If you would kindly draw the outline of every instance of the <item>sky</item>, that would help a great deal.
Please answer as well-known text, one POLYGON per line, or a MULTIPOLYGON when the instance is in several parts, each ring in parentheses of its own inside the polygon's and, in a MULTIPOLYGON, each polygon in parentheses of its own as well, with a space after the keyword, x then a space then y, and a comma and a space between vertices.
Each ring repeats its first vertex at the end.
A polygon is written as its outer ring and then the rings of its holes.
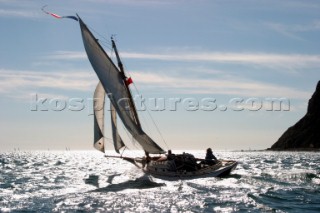
MULTIPOLYGON (((320 78, 320 2, 311 0, 307 1, 208 0, 73 0, 66 1, 31 0, 0 0, 1 47, 0 52, 0 144, 1 150, 59 150, 69 148, 73 150, 84 149, 93 150, 93 135, 92 96, 98 80, 85 53, 78 23, 70 19, 56 19, 42 12, 41 8, 47 4, 46 10, 63 16, 78 14, 93 32, 111 58, 115 59, 110 43, 110 37, 114 35, 119 51, 127 72, 134 82, 130 87, 137 101, 142 94, 147 111, 142 106, 139 112, 143 127, 150 136, 165 149, 176 149, 183 150, 211 148, 217 150, 265 149, 271 147, 288 127, 294 124, 305 115, 308 102, 320 78)), ((107 110, 105 122, 107 148, 112 150, 110 126, 110 117, 107 110)), ((119 120, 120 133, 126 142, 131 142, 130 138, 119 120)), ((136 149, 138 145, 129 145, 129 149, 136 149)))

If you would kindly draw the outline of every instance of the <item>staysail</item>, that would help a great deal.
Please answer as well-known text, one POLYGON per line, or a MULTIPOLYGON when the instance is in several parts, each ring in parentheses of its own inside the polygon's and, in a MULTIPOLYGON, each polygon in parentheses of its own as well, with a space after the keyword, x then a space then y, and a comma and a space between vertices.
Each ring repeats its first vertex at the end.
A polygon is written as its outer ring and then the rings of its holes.
POLYGON ((91 64, 109 97, 112 104, 123 123, 125 127, 146 152, 153 154, 157 154, 164 153, 164 150, 149 137, 142 129, 140 125, 138 125, 136 121, 132 115, 136 114, 136 110, 134 106, 130 104, 130 96, 128 93, 128 89, 125 84, 125 77, 118 69, 97 41, 97 40, 92 34, 82 20, 78 16, 82 35, 83 41, 86 52, 89 60, 91 64))
MULTIPOLYGON (((104 152, 104 113, 105 99, 106 93, 100 81, 96 87, 94 94, 94 146, 98 151, 104 152)), ((110 102, 111 120, 112 134, 114 145, 115 150, 118 154, 121 148, 125 146, 118 132, 117 127, 117 120, 116 112, 112 104, 110 102)))
POLYGON ((115 150, 118 154, 121 148, 125 146, 125 145, 120 136, 118 132, 117 125, 117 114, 115 109, 111 102, 110 104, 111 119, 112 129, 112 134, 114 145, 115 150))
POLYGON ((105 97, 106 93, 100 81, 95 89, 94 96, 93 106, 94 112, 94 147, 98 150, 102 152, 104 152, 104 111, 105 97))

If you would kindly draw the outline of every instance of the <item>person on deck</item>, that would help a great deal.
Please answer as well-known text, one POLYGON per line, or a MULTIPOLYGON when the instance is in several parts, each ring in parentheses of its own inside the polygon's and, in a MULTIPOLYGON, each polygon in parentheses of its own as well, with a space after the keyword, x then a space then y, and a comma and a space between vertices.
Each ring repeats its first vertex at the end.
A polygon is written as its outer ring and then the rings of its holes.
POLYGON ((167 159, 168 160, 174 160, 175 158, 175 154, 173 154, 171 150, 168 150, 167 159))
POLYGON ((206 152, 205 163, 210 165, 214 165, 218 160, 214 155, 211 148, 208 148, 206 152))
POLYGON ((151 159, 150 155, 149 157, 149 152, 146 152, 145 150, 145 155, 146 163, 149 163, 151 159))

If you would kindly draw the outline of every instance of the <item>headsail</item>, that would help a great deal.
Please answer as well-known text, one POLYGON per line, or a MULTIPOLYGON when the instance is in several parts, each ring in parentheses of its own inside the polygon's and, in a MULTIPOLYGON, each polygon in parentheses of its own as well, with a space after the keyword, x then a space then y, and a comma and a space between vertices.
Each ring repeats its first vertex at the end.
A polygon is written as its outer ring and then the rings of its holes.
POLYGON ((95 89, 94 96, 93 106, 94 110, 94 147, 98 150, 102 152, 104 152, 104 111, 105 97, 106 93, 100 81, 95 89))
POLYGON ((120 136, 118 132, 117 125, 117 114, 115 109, 112 104, 111 102, 110 104, 111 118, 112 130, 112 134, 114 145, 115 150, 118 154, 121 148, 125 146, 125 145, 120 136))
MULTIPOLYGON (((104 114, 105 98, 106 94, 101 82, 99 82, 95 90, 94 95, 94 147, 98 150, 104 152, 104 114)), ((116 112, 112 104, 110 103, 112 133, 115 151, 119 153, 119 149, 120 149, 125 146, 119 134, 117 129, 116 112)))
POLYGON ((164 153, 164 150, 158 145, 142 130, 141 126, 137 124, 132 115, 136 114, 136 109, 129 102, 130 98, 125 84, 125 80, 124 76, 120 73, 118 69, 97 41, 97 40, 92 34, 82 20, 78 16, 81 29, 84 46, 88 57, 91 64, 109 97, 112 104, 123 123, 125 127, 139 144, 140 144, 145 151, 153 154, 164 153))

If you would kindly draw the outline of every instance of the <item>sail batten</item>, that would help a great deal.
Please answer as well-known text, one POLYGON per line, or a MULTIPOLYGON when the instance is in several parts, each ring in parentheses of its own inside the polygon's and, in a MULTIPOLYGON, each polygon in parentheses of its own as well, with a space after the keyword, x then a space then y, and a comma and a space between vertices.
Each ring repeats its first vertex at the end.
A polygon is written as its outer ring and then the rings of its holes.
POLYGON ((115 110, 125 127, 146 152, 154 154, 164 153, 164 150, 149 137, 142 129, 140 125, 138 125, 132 114, 136 114, 135 108, 129 103, 130 97, 126 88, 124 75, 120 73, 118 69, 86 26, 79 17, 79 21, 84 45, 88 58, 102 85, 105 91, 108 95, 113 106, 115 110))

